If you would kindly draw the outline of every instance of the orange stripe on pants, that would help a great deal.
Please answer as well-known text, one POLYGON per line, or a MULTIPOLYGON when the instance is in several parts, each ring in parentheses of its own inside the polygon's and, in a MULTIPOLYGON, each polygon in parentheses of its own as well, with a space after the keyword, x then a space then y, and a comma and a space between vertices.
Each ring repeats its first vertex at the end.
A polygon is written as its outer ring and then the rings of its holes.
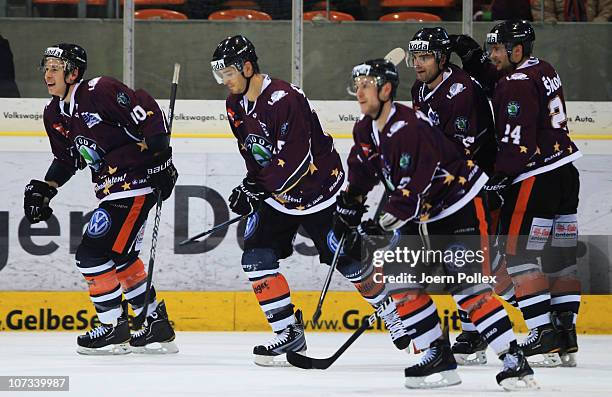
POLYGON ((253 282, 252 285, 254 291, 259 302, 264 302, 276 299, 282 296, 289 294, 289 287, 285 278, 282 274, 278 273, 277 274, 268 276, 260 280, 253 282))
POLYGON ((138 258, 125 269, 123 269, 119 272, 117 272, 117 277, 121 285, 123 290, 128 290, 133 287, 145 280, 147 275, 144 268, 144 264, 140 258, 138 258))
POLYGON ((508 233, 508 240, 506 248, 506 252, 512 255, 516 254, 516 247, 521 227, 530 195, 536 178, 532 176, 527 179, 522 181, 516 203, 514 208, 508 233))
POLYGON ((103 295, 112 291, 119 285, 115 269, 112 270, 103 274, 94 276, 83 276, 87 282, 89 290, 90 296, 98 296, 103 295))
POLYGON ((145 201, 145 196, 138 196, 134 198, 134 203, 131 208, 125 221, 123 224, 115 242, 112 248, 112 251, 121 254, 124 250, 127 243, 130 235, 139 216, 142 208, 145 201))
POLYGON ((486 216, 482 198, 478 197, 474 197, 474 203, 476 210, 477 218, 479 222, 480 245, 483 252, 483 261, 482 265, 483 269, 483 273, 486 275, 491 275, 490 260, 489 244, 488 231, 488 224, 486 220, 486 216))

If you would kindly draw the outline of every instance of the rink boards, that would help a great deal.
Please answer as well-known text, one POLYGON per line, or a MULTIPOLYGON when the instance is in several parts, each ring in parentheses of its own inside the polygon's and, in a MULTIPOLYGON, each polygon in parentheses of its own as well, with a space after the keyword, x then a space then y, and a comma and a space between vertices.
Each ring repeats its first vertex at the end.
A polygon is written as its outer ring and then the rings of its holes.
MULTIPOLYGON (((186 331, 267 331, 269 327, 253 293, 249 291, 184 292, 180 291, 159 291, 158 297, 166 301, 170 318, 177 330, 186 331)), ((0 293, 0 331, 67 331, 84 330, 97 325, 95 314, 86 292, 61 292, 8 291, 0 293)), ((310 320, 319 298, 319 291, 294 291, 291 296, 296 308, 303 309, 306 329, 324 332, 350 332, 361 326, 361 321, 371 314, 372 308, 355 292, 331 291, 326 299, 321 318, 316 325, 310 320)), ((578 333, 599 334, 612 334, 612 296, 601 296, 587 295, 582 298, 578 328, 578 333)), ((451 331, 460 331, 459 318, 452 298, 448 296, 433 296, 438 308, 438 312, 444 324, 448 324, 451 331)), ((519 312, 511 307, 507 307, 515 330, 519 332, 527 331, 519 312)), ((384 330, 380 320, 372 328, 378 331, 384 330)))

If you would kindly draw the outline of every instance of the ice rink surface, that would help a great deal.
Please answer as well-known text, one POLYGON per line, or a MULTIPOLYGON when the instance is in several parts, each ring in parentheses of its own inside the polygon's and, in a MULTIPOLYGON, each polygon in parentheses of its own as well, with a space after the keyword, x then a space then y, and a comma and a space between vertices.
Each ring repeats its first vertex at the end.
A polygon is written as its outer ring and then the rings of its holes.
MULTIPOLYGON (((271 334, 238 332, 219 333, 179 332, 177 336, 179 354, 162 356, 128 354, 124 356, 82 356, 75 353, 76 333, 0 333, 0 375, 24 376, 29 375, 70 376, 70 392, 35 393, 34 395, 113 396, 225 396, 447 396, 457 397, 472 396, 508 395, 495 383, 495 376, 502 364, 489 349, 488 365, 481 367, 460 367, 459 373, 463 381, 461 385, 435 390, 408 390, 403 387, 403 368, 419 358, 396 350, 385 333, 366 333, 328 370, 305 370, 294 368, 261 368, 252 363, 252 347, 269 339, 271 334)), ((579 338, 578 368, 566 368, 536 369, 536 378, 541 387, 541 391, 511 393, 523 396, 589 397, 612 395, 612 336, 583 336, 579 338)), ((311 333, 307 333, 308 355, 315 357, 328 357, 349 337, 348 333, 311 333)), ((24 395, 24 392, 0 392, 0 395, 24 395)))

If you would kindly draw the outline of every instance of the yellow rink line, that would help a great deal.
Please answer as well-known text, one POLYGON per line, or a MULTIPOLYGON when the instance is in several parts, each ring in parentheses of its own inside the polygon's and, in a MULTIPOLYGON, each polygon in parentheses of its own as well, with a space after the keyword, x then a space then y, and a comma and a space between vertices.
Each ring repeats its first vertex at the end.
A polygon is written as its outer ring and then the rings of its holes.
MULTIPOLYGON (((233 134, 227 133, 172 133, 172 137, 177 138, 195 138, 199 139, 204 138, 234 138, 233 134)), ((0 136, 11 137, 46 137, 45 132, 35 131, 0 131, 0 136)), ((571 137, 575 140, 612 140, 612 134, 571 134, 571 137)), ((332 137, 338 139, 348 139, 352 138, 352 134, 344 133, 335 134, 331 133, 332 137)))

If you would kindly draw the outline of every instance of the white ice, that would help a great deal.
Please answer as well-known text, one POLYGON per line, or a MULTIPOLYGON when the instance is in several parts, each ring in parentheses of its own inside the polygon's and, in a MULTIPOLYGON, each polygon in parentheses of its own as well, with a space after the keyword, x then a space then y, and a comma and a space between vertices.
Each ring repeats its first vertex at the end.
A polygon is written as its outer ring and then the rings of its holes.
MULTIPOLYGON (((443 389, 410 391, 403 387, 403 368, 416 361, 418 357, 395 350, 386 333, 366 333, 328 370, 305 370, 294 368, 261 368, 252 364, 252 347, 267 340, 271 334, 243 332, 179 332, 176 339, 181 351, 175 355, 159 356, 130 354, 126 356, 81 356, 75 353, 76 333, 0 333, 0 375, 61 375, 70 377, 70 392, 54 392, 50 395, 147 397, 160 396, 380 396, 447 396, 451 397, 503 395, 503 390, 495 383, 495 376, 502 364, 489 349, 488 364, 483 367, 460 367, 461 385, 443 389)), ((578 368, 536 369, 536 378, 541 387, 539 392, 518 392, 519 396, 591 397, 612 395, 612 363, 609 350, 612 345, 612 336, 587 336, 581 335, 579 339, 578 368)), ((349 337, 348 333, 311 333, 307 333, 308 355, 315 357, 328 357, 349 337)))

